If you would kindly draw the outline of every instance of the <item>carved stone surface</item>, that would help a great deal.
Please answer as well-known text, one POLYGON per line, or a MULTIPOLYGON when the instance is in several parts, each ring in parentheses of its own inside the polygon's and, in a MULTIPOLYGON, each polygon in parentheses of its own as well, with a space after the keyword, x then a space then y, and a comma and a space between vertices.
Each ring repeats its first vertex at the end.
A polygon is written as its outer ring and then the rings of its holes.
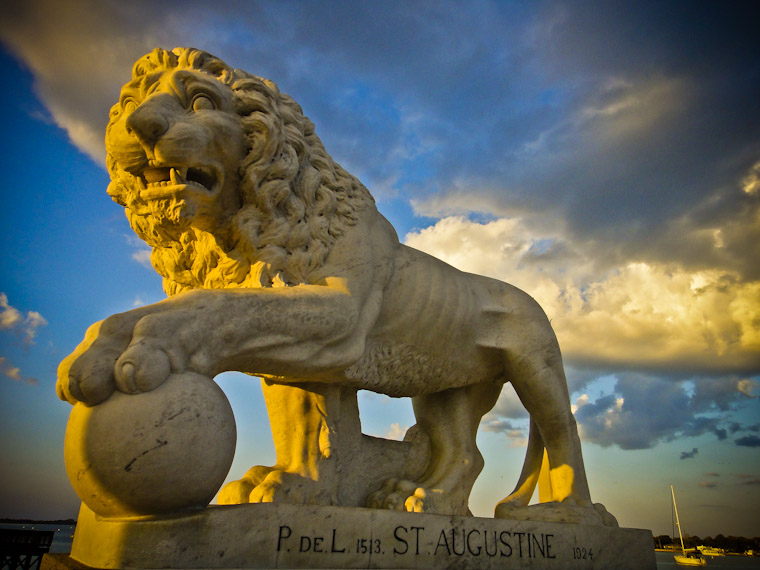
POLYGON ((132 395, 117 392, 100 405, 88 407, 81 403, 76 404, 70 415, 65 443, 66 468, 71 482, 80 497, 99 515, 113 517, 170 513, 179 509, 205 507, 214 496, 226 477, 235 453, 236 431, 233 413, 226 396, 214 382, 197 374, 188 372, 171 376, 153 391, 132 395), (194 450, 202 450, 203 458, 200 462, 194 450))
POLYGON ((383 510, 274 504, 213 507, 182 517, 142 522, 96 518, 84 505, 78 518, 83 534, 75 536, 71 557, 94 568, 226 568, 351 569, 366 568, 403 569, 449 568, 480 570, 509 568, 558 569, 648 570, 656 568, 652 536, 647 530, 613 528, 596 525, 571 524, 402 513, 383 510))
MULTIPOLYGON (((232 369, 261 376, 277 454, 275 466, 255 466, 220 492, 220 503, 277 502, 311 505, 335 505, 465 516, 471 489, 484 463, 475 441, 480 418, 493 407, 505 382, 510 381, 531 416, 530 438, 522 473, 513 492, 496 507, 497 517, 564 521, 615 527, 617 522, 602 506, 592 504, 557 340, 543 311, 529 295, 503 282, 466 273, 402 244, 364 186, 332 160, 298 105, 271 82, 231 68, 206 52, 184 49, 155 51, 138 61, 112 112, 106 135, 111 198, 124 206, 132 228, 153 248, 152 264, 163 277, 168 300, 109 317, 89 329, 82 344, 59 365, 58 394, 81 410, 88 405, 93 419, 146 394, 156 394, 147 414, 159 422, 171 398, 160 391, 181 377, 210 377, 232 369), (361 435, 355 395, 360 388, 412 400, 417 421, 402 444, 361 435), (546 450, 547 469, 540 508, 530 507, 546 450)), ((116 470, 147 461, 151 446, 120 450, 112 473, 91 422, 73 419, 67 434, 67 462, 75 489, 88 507, 106 517, 155 515, 198 508, 230 461, 216 434, 205 438, 206 424, 191 422, 175 429, 202 435, 197 444, 185 446, 186 456, 157 463, 144 473, 154 484, 140 487, 140 497, 173 497, 169 506, 149 500, 129 501, 132 480, 116 470), (186 465, 202 466, 210 475, 178 482, 160 472, 182 471, 186 465), (78 480, 87 463, 108 475, 83 484, 78 480)), ((113 422, 105 440, 131 445, 130 424, 113 422)), ((218 422, 230 424, 220 405, 218 422)), ((211 408, 199 403, 199 415, 211 408)))

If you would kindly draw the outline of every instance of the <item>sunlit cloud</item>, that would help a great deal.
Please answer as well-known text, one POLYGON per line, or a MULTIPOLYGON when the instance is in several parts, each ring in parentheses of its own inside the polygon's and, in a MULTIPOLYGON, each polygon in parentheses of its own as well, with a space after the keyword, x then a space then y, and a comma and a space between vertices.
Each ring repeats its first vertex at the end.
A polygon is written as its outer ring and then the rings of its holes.
POLYGON ((759 161, 753 165, 753 166, 747 175, 743 179, 741 185, 743 191, 749 195, 755 195, 760 194, 760 161, 759 161))
POLYGON ((8 298, 5 293, 0 293, 0 330, 8 330, 20 335, 25 345, 29 345, 34 344, 34 340, 38 329, 48 324, 46 320, 41 314, 36 311, 28 311, 25 316, 17 309, 9 304, 8 298))
POLYGON ((4 357, 0 357, 0 374, 1 374, 14 381, 21 382, 31 385, 38 385, 39 383, 37 378, 22 375, 20 370, 18 367, 14 366, 4 357))
POLYGON ((577 118, 579 124, 590 127, 596 144, 603 146, 612 140, 619 144, 627 137, 644 135, 655 128, 661 129, 663 120, 671 121, 676 120, 678 111, 684 108, 688 103, 689 88, 685 81, 674 78, 656 77, 636 82, 627 79, 612 77, 603 82, 598 92, 594 94, 594 100, 582 107, 577 118))
MULTIPOLYGON (((441 258, 464 271, 486 274, 515 284, 533 295, 546 310, 556 331, 566 359, 586 365, 646 367, 665 370, 684 369, 726 371, 757 367, 760 361, 760 282, 741 282, 730 273, 712 270, 692 272, 654 263, 630 263, 602 273, 594 273, 592 260, 584 258, 558 235, 536 236, 518 219, 503 219, 481 223, 457 217, 443 219, 432 226, 407 235, 405 243, 441 258)), ((744 382, 741 391, 750 396, 752 383, 744 382)))
POLYGON ((750 398, 756 398, 755 391, 757 390, 759 382, 751 379, 743 379, 738 381, 737 386, 738 391, 750 398))
POLYGON ((760 485, 760 477, 748 474, 739 474, 735 476, 742 480, 741 485, 756 486, 760 485))
POLYGON ((703 482, 699 482, 699 487, 704 488, 710 489, 714 489, 718 487, 719 485, 717 482, 713 481, 701 481, 703 482))

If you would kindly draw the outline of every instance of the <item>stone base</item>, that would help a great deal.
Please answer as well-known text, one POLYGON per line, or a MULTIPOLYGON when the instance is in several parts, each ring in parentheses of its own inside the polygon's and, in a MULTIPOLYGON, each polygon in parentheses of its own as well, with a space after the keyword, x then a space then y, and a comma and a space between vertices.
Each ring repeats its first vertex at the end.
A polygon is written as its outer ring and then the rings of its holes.
POLYGON ((158 519, 122 520, 100 518, 83 505, 75 534, 71 556, 72 560, 93 568, 116 569, 202 568, 207 569, 423 569, 448 568, 481 570, 502 568, 603 569, 652 569, 656 567, 652 536, 650 530, 624 529, 578 524, 417 514, 357 508, 304 506, 268 503, 250 505, 214 506, 186 515, 158 519))

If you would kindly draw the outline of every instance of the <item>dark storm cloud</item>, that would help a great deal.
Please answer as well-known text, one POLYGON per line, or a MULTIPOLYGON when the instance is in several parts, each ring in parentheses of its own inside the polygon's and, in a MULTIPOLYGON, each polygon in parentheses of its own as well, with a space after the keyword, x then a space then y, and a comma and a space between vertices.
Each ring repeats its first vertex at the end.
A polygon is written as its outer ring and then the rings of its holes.
POLYGON ((384 2, 381 9, 370 3, 314 2, 216 2, 212 11, 202 2, 57 2, 41 0, 14 4, 5 12, 0 37, 35 70, 40 93, 77 143, 102 157, 102 132, 108 110, 134 59, 154 46, 195 45, 213 52, 237 66, 274 80, 303 105, 331 153, 380 195, 415 196, 421 212, 439 216, 448 200, 463 192, 486 213, 539 213, 549 223, 561 217, 567 224, 570 238, 602 264, 634 259, 677 263, 692 268, 716 267, 737 271, 744 278, 758 278, 760 192, 743 192, 740 185, 760 156, 760 49, 747 3, 731 3, 731 8, 711 3, 543 2, 532 4, 497 2, 384 2))
POLYGON ((699 452, 697 448, 693 448, 691 451, 687 452, 681 452, 680 457, 681 460, 690 459, 695 457, 699 452))
MULTIPOLYGON (((660 442, 672 441, 678 438, 698 436, 711 433, 719 440, 726 440, 729 427, 737 423, 730 420, 730 412, 741 408, 747 401, 746 397, 740 390, 740 380, 729 381, 725 378, 703 378, 686 381, 675 378, 665 378, 633 373, 616 374, 617 380, 611 393, 602 395, 592 400, 585 396, 578 400, 575 415, 585 440, 594 442, 602 446, 616 445, 623 449, 648 449, 660 442), (709 392, 721 392, 714 401, 708 401, 704 395, 709 392)), ((692 458, 695 454, 694 450, 681 454, 681 459, 692 458)), ((752 445, 751 435, 740 439, 752 445)), ((748 429, 740 425, 739 430, 748 429)))
POLYGON ((750 447, 760 447, 760 437, 753 435, 749 435, 736 439, 735 442, 737 446, 750 447))

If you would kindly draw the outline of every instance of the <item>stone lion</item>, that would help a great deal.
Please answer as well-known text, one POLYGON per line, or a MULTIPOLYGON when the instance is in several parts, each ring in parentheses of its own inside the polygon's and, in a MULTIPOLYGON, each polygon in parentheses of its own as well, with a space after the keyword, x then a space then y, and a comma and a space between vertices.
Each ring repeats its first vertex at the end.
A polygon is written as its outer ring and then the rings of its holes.
POLYGON ((90 327, 82 344, 60 364, 57 388, 60 398, 96 406, 116 390, 129 394, 153 390, 171 374, 193 372, 211 378, 224 371, 241 371, 261 377, 278 458, 275 467, 257 466, 221 491, 220 503, 275 501, 362 506, 457 515, 469 514, 468 495, 484 463, 475 443, 480 418, 494 406, 504 383, 511 382, 531 417, 530 441, 523 470, 514 492, 496 506, 496 516, 526 518, 546 449, 550 495, 540 517, 614 524, 610 515, 591 502, 576 425, 571 411, 559 346, 545 314, 531 296, 504 282, 463 272, 400 243, 391 225, 378 211, 367 189, 329 156, 298 104, 269 81, 235 69, 202 50, 180 48, 170 51, 158 49, 138 60, 111 113, 106 135, 107 163, 112 179, 107 193, 124 208, 133 230, 152 247, 151 263, 163 277, 167 300, 110 317, 90 327), (361 435, 356 399, 357 389, 412 399, 417 422, 401 443, 361 435))

